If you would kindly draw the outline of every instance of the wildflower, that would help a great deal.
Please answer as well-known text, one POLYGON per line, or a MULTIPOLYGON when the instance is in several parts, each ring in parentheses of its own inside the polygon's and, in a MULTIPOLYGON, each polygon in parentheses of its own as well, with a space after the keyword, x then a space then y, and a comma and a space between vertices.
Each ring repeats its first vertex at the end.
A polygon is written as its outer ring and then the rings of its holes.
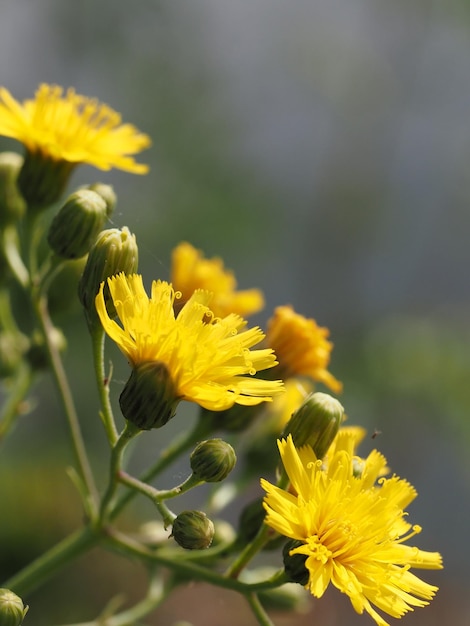
MULTIPOLYGON (((440 553, 424 551, 404 543, 422 530, 406 521, 404 509, 417 495, 415 489, 406 481, 395 476, 377 481, 386 464, 385 458, 374 449, 364 461, 363 471, 358 475, 354 473, 353 459, 344 440, 325 465, 317 459, 309 445, 296 450, 291 436, 278 442, 282 461, 291 483, 290 491, 283 491, 262 478, 261 483, 266 493, 264 505, 267 512, 265 523, 281 534, 297 542, 285 558, 304 556, 308 579, 305 586, 316 597, 321 597, 330 583, 348 596, 357 613, 366 611, 379 626, 389 626, 372 605, 392 617, 399 618, 415 607, 422 607, 429 603, 437 589, 411 573, 410 568, 439 569, 442 565, 440 553)), ((352 433, 353 444, 358 437, 352 433)))
POLYGON ((132 156, 139 152, 150 144, 150 138, 129 124, 121 124, 121 116, 107 105, 75 93, 73 88, 64 93, 60 86, 41 84, 32 100, 26 100, 22 104, 15 100, 6 88, 0 88, 0 134, 17 140, 24 144, 26 151, 25 163, 19 177, 19 187, 28 203, 40 208, 56 201, 62 192, 74 167, 82 162, 104 170, 115 168, 138 174, 145 174, 149 168, 145 165, 136 163, 132 156))
POLYGON ((224 318, 215 318, 208 306, 211 296, 209 292, 197 289, 176 316, 173 307, 176 295, 172 285, 163 281, 153 281, 150 299, 144 289, 142 277, 136 274, 128 276, 121 273, 108 279, 110 294, 122 326, 110 318, 106 308, 103 281, 96 299, 96 308, 104 329, 126 356, 134 369, 146 363, 161 363, 167 370, 177 399, 192 401, 209 410, 220 411, 237 404, 252 405, 271 400, 273 395, 282 390, 282 383, 278 381, 267 381, 253 377, 256 372, 277 365, 272 349, 249 350, 265 337, 259 327, 243 330, 246 323, 241 317, 231 314, 224 318))
POLYGON ((171 281, 175 290, 181 291, 182 297, 176 304, 177 309, 182 307, 197 289, 203 289, 214 293, 210 305, 214 315, 222 317, 232 313, 242 316, 248 316, 261 310, 265 304, 261 290, 255 289, 236 291, 237 283, 233 272, 226 270, 222 259, 218 258, 206 259, 201 252, 188 243, 182 242, 173 251, 172 260, 171 281))
POLYGON ((319 327, 313 319, 308 319, 294 311, 291 306, 280 306, 275 309, 273 317, 268 322, 266 337, 266 344, 273 348, 279 361, 276 373, 281 378, 286 379, 297 376, 306 376, 327 386, 335 393, 339 393, 342 389, 342 384, 327 370, 333 345, 328 339, 329 331, 326 327, 319 327))

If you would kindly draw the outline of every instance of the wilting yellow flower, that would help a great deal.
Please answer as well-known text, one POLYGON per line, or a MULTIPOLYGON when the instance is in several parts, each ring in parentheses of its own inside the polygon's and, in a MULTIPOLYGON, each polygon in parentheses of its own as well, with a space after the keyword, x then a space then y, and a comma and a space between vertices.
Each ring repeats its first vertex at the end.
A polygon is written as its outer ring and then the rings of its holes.
POLYGON ((40 153, 45 157, 55 161, 64 161, 75 164, 86 163, 103 170, 108 170, 114 167, 137 174, 147 173, 148 169, 147 165, 137 164, 131 156, 139 152, 150 144, 150 138, 129 124, 121 124, 121 116, 108 106, 97 101, 77 94, 70 88, 65 94, 60 86, 41 84, 32 100, 25 100, 22 104, 15 100, 6 88, 0 88, 0 134, 21 141, 29 153, 40 153))
POLYGON ((404 509, 417 495, 415 489, 406 481, 395 476, 377 481, 386 465, 386 459, 375 449, 366 457, 360 474, 354 472, 354 458, 346 450, 353 448, 356 435, 352 434, 350 445, 344 440, 325 464, 317 459, 309 445, 296 450, 291 437, 278 441, 282 461, 291 484, 290 491, 285 491, 261 479, 262 488, 267 492, 263 503, 267 512, 265 523, 280 533, 300 543, 289 552, 290 557, 305 557, 304 566, 309 574, 306 586, 315 597, 321 597, 330 583, 349 596, 355 610, 359 613, 366 611, 379 626, 389 626, 372 605, 392 617, 399 618, 415 607, 425 606, 438 589, 411 573, 410 568, 441 569, 442 563, 440 553, 424 551, 403 544, 422 530, 417 526, 412 526, 406 519, 404 509))
POLYGON ((342 384, 327 370, 330 360, 330 355, 333 345, 328 339, 329 330, 323 327, 319 327, 313 319, 308 319, 294 311, 291 306, 280 306, 275 309, 274 314, 268 323, 266 335, 266 344, 273 348, 279 361, 276 373, 281 378, 285 379, 297 376, 308 376, 314 381, 321 382, 331 389, 334 393, 339 393, 342 389, 342 384))
POLYGON ((144 288, 141 276, 119 274, 107 280, 113 302, 122 326, 110 318, 106 309, 103 282, 96 298, 97 311, 106 332, 115 342, 134 367, 147 362, 163 363, 168 371, 178 398, 195 402, 208 410, 222 411, 236 404, 252 405, 271 400, 273 395, 282 390, 282 383, 278 381, 268 381, 253 377, 256 372, 272 367, 277 363, 272 349, 249 350, 265 337, 259 327, 243 330, 246 323, 241 317, 231 314, 224 318, 215 318, 208 306, 212 294, 202 290, 195 291, 178 314, 174 313, 175 292, 171 284, 163 281, 153 281, 150 299, 144 288))
POLYGON ((218 258, 205 259, 202 252, 186 242, 182 242, 174 250, 172 256, 171 281, 174 289, 181 292, 182 297, 176 304, 179 309, 198 288, 212 292, 213 296, 209 306, 214 315, 222 317, 232 313, 242 316, 246 316, 256 313, 264 307, 264 300, 261 290, 255 289, 236 291, 237 282, 233 272, 225 269, 222 259, 218 258))

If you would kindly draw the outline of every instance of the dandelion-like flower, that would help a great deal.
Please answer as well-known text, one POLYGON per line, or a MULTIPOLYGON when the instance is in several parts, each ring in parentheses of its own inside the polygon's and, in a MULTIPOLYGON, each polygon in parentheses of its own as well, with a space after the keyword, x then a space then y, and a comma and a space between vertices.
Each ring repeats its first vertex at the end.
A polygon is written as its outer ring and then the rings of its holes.
POLYGON ((375 449, 365 458, 360 472, 356 471, 353 456, 349 453, 357 440, 357 434, 351 433, 351 442, 347 443, 348 435, 345 429, 341 445, 336 445, 326 464, 317 459, 309 445, 296 450, 291 437, 278 441, 281 458, 290 482, 289 491, 285 491, 262 479, 261 484, 266 493, 264 505, 267 512, 265 523, 281 534, 296 541, 296 547, 290 550, 289 557, 303 558, 307 576, 306 588, 316 597, 321 597, 331 583, 349 597, 354 608, 358 613, 367 612, 379 626, 389 626, 375 608, 393 617, 400 618, 408 611, 428 604, 438 588, 423 581, 411 572, 409 568, 441 569, 442 561, 439 553, 424 551, 404 543, 421 531, 420 526, 413 526, 406 520, 404 510, 417 495, 415 490, 407 481, 394 476, 377 480, 386 466, 386 459, 375 449))
POLYGON ((213 296, 210 304, 212 312, 217 316, 223 317, 229 314, 234 313, 243 317, 253 314, 261 310, 264 305, 264 299, 260 290, 254 289, 237 291, 237 282, 233 272, 225 269, 223 260, 217 257, 210 259, 206 259, 201 252, 186 242, 182 242, 174 250, 172 256, 171 281, 175 289, 183 294, 181 299, 175 303, 179 308, 186 302, 197 289, 203 289, 212 292, 213 296))
POLYGON ((208 305, 212 294, 202 290, 195 291, 176 316, 173 306, 176 295, 172 285, 163 281, 153 281, 150 299, 146 293, 141 276, 119 274, 107 280, 113 303, 122 326, 110 318, 106 308, 103 282, 96 298, 97 311, 106 332, 116 343, 134 368, 147 363, 158 363, 164 366, 168 373, 176 399, 192 401, 209 410, 220 411, 229 408, 235 404, 252 405, 271 400, 273 395, 282 390, 282 382, 262 380, 254 377, 255 372, 275 366, 277 362, 272 349, 250 350, 265 337, 259 327, 244 330, 246 323, 240 316, 232 314, 224 318, 215 318, 208 305))
POLYGON ((266 343, 273 348, 277 356, 279 363, 275 373, 281 378, 286 379, 298 376, 305 376, 324 384, 335 393, 341 392, 342 384, 328 370, 333 344, 328 340, 329 330, 324 327, 319 327, 314 319, 308 319, 294 311, 291 306, 280 306, 275 309, 274 314, 268 322, 266 336, 266 343))
POLYGON ((0 88, 0 134, 17 140, 24 144, 26 151, 25 165, 19 179, 19 186, 27 200, 41 206, 55 201, 63 190, 71 172, 76 165, 83 163, 105 170, 116 168, 141 175, 149 171, 147 166, 135 162, 133 156, 150 145, 150 138, 129 124, 122 124, 120 114, 104 104, 76 93, 73 88, 64 92, 63 88, 55 85, 41 84, 33 99, 17 102, 6 88, 0 88))

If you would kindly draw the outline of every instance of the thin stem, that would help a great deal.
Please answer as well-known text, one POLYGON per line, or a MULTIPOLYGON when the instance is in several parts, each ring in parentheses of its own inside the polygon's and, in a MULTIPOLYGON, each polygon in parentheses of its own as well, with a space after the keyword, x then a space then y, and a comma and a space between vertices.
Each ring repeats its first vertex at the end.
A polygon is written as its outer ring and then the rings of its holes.
POLYGON ((109 546, 121 553, 138 557, 149 563, 158 563, 183 576, 193 580, 204 581, 220 587, 234 590, 244 593, 271 589, 279 587, 287 582, 283 569, 270 578, 256 583, 245 583, 239 580, 227 577, 190 561, 178 558, 179 551, 175 551, 172 555, 157 550, 153 550, 113 528, 108 528, 106 536, 108 538, 109 546))
POLYGON ((110 506, 117 489, 119 482, 119 477, 122 470, 125 449, 131 440, 136 436, 142 432, 140 429, 131 422, 127 421, 121 434, 114 445, 111 455, 109 481, 108 487, 103 497, 101 504, 100 519, 102 524, 108 518, 110 506))
POLYGON ((15 374, 11 391, 2 411, 0 418, 0 442, 4 439, 15 424, 17 418, 23 413, 22 406, 28 393, 31 388, 34 378, 30 366, 26 363, 22 363, 15 374))
POLYGON ((249 593, 244 595, 245 596, 251 608, 253 613, 257 619, 259 626, 274 626, 274 624, 269 617, 265 611, 256 593, 249 593))
POLYGON ((10 226, 5 229, 3 235, 3 249, 9 266, 16 279, 21 286, 26 289, 30 282, 30 276, 28 271, 24 264, 19 252, 18 247, 17 235, 16 230, 10 226))
POLYGON ((20 596, 25 595, 41 585, 49 578, 62 569, 63 567, 98 543, 100 536, 93 532, 91 528, 87 527, 74 533, 56 545, 9 579, 4 582, 1 586, 12 590, 20 596))
POLYGON ((97 501, 97 491, 87 454, 73 398, 63 364, 58 350, 51 338, 53 326, 49 316, 46 297, 35 296, 36 291, 33 295, 33 302, 36 314, 40 324, 45 341, 51 367, 67 420, 71 437, 73 449, 80 477, 88 493, 87 512, 93 519, 96 515, 97 501))
POLYGON ((241 572, 251 559, 260 551, 270 538, 270 528, 263 523, 256 536, 245 548, 238 556, 224 574, 231 578, 237 578, 241 572))
POLYGON ((119 471, 118 478, 120 482, 138 491, 150 499, 155 503, 161 501, 174 498, 205 482, 197 478, 192 474, 181 484, 171 489, 165 490, 160 490, 153 487, 130 475, 124 471, 119 471))
MULTIPOLYGON (((176 439, 160 456, 157 462, 139 477, 141 482, 148 482, 157 476, 162 472, 185 451, 209 433, 205 424, 198 422, 192 431, 186 432, 176 439)), ((123 509, 138 493, 132 490, 125 493, 117 501, 109 514, 111 519, 115 519, 116 517, 123 509)))
POLYGON ((109 389, 110 377, 106 376, 104 364, 104 340, 105 334, 102 327, 96 325, 90 330, 91 334, 94 366, 96 378, 96 382, 100 400, 101 408, 100 414, 110 445, 114 446, 119 437, 114 418, 110 398, 109 389))

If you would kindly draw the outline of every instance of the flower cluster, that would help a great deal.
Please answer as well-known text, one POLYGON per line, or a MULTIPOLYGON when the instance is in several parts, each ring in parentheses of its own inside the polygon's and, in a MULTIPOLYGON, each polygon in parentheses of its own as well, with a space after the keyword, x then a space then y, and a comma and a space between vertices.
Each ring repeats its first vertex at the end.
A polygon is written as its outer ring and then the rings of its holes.
MULTIPOLYGON (((344 425, 345 411, 338 399, 315 388, 319 384, 338 395, 343 385, 329 370, 333 346, 328 330, 286 305, 275 308, 265 330, 249 326, 245 318, 262 310, 265 298, 259 289, 238 290, 236 278, 219 257, 209 258, 186 241, 173 250, 170 277, 152 280, 148 292, 138 268, 138 241, 128 228, 104 228, 117 200, 111 186, 96 182, 61 198, 74 168, 82 162, 106 171, 113 167, 140 175, 149 169, 133 159, 151 141, 108 106, 57 86, 42 84, 33 99, 20 103, 4 88, 0 88, 0 134, 22 142, 26 155, 0 154, 0 376, 10 394, 0 421, 0 440, 8 434, 27 403, 26 398, 35 381, 48 369, 53 373, 71 435, 76 465, 73 476, 82 500, 85 526, 5 583, 0 590, 0 623, 20 626, 28 608, 12 589, 30 591, 71 559, 96 545, 136 558, 149 568, 148 596, 120 614, 109 615, 109 623, 139 623, 171 590, 158 566, 172 570, 172 580, 200 580, 239 591, 246 597, 260 624, 271 623, 256 593, 260 589, 278 599, 284 582, 299 582, 319 599, 331 584, 348 596, 357 613, 367 612, 379 626, 389 626, 379 612, 398 618, 414 608, 427 605, 438 589, 412 574, 411 568, 441 569, 441 555, 408 544, 422 529, 408 521, 405 511, 417 493, 407 481, 390 474, 384 456, 375 449, 363 459, 355 452, 366 431, 359 427, 344 425), (62 270, 83 306, 92 346, 100 415, 105 430, 109 455, 109 479, 101 495, 94 475, 61 355, 66 343, 52 313, 54 282, 62 270), (178 436, 138 478, 127 471, 128 444, 138 435, 166 425, 184 400, 198 406, 193 429, 181 418, 178 436), (249 503, 241 513, 238 530, 212 521, 202 509, 173 512, 166 503, 206 482, 214 486, 205 507, 217 514, 265 472, 277 477, 276 483, 260 479, 266 496, 249 503), (151 538, 148 524, 130 534, 117 529, 114 518, 138 495, 149 498, 160 521, 151 538), (283 568, 260 583, 238 577, 261 549, 280 546, 283 541, 283 568), (152 486, 168 465, 190 451, 190 473, 184 481, 166 490, 152 486), (130 366, 129 380, 111 386, 112 372, 104 369, 107 338, 118 347, 130 366), (122 389, 118 400, 122 415, 115 418, 111 394, 118 384, 122 389), (44 213, 60 199, 62 204, 46 223, 44 213), (241 453, 245 462, 240 473, 231 474, 241 453), (230 432, 231 442, 213 436, 214 431, 230 432), (28 316, 17 310, 18 302, 29 304, 28 316), (196 551, 183 559, 181 550, 196 551), (276 438, 282 463, 276 457, 276 438)), ((68 290, 59 289, 61 304, 66 304, 68 290)), ((288 595, 289 604, 295 609, 299 601, 288 595)))

